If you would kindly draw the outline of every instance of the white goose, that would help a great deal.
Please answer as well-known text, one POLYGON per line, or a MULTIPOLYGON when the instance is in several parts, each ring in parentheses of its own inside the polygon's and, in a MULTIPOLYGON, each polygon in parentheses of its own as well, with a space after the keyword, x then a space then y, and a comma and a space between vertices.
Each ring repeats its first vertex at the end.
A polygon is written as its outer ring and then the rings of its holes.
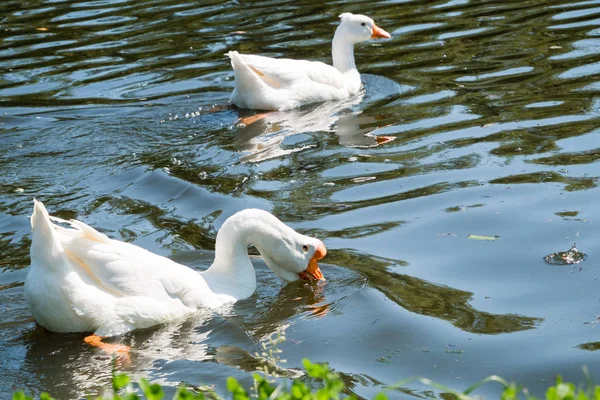
POLYGON ((372 19, 366 16, 346 12, 340 15, 341 22, 337 28, 332 43, 332 56, 333 66, 318 62, 288 59, 278 59, 254 55, 240 54, 236 51, 231 51, 226 54, 230 57, 235 76, 235 88, 230 99, 237 107, 264 110, 288 110, 310 103, 345 99, 358 93, 361 86, 361 78, 354 61, 354 44, 374 38, 390 38, 390 34, 376 25, 372 19))
POLYGON ((248 244, 252 244, 257 248, 272 271, 281 279, 288 282, 300 279, 324 279, 316 261, 326 255, 326 248, 320 240, 299 234, 266 211, 251 209, 240 211, 226 220, 217 234, 215 260, 207 271, 199 273, 185 266, 131 244, 111 239, 87 225, 75 220, 67 221, 50 216, 42 203, 35 199, 32 220, 31 266, 25 281, 25 297, 30 310, 38 324, 53 332, 95 332, 84 341, 110 351, 127 351, 128 347, 114 348, 100 341, 103 336, 118 335, 134 329, 148 327, 179 318, 202 308, 217 308, 251 296, 256 288, 255 271, 247 253, 248 244), (71 229, 54 223, 69 224, 71 229))

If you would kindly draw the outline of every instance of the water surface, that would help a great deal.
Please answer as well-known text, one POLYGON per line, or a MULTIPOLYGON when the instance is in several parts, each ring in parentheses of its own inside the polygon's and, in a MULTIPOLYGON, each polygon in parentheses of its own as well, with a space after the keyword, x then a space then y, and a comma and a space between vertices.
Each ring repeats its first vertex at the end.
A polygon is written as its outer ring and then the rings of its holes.
MULTIPOLYGON (((52 334, 37 328, 24 303, 23 286, 29 262, 31 198, 38 197, 57 216, 82 220, 114 238, 131 242, 200 270, 210 265, 216 232, 227 217, 248 206, 267 209, 299 231, 320 237, 330 250, 322 269, 329 281, 322 285, 282 284, 256 259, 259 286, 256 294, 224 314, 199 313, 186 320, 126 335, 120 340, 132 346, 132 362, 124 371, 172 386, 210 384, 223 395, 227 375, 250 383, 261 341, 280 326, 290 324, 283 348, 287 369, 300 369, 302 357, 331 364, 357 396, 370 397, 386 385, 416 374, 462 390, 490 373, 518 381, 539 397, 557 374, 582 383, 581 365, 600 375, 600 332, 594 323, 600 310, 597 264, 600 210, 597 206, 600 150, 600 7, 598 1, 350 1, 93 1, 4 1, 0 6, 0 268, 0 397, 6 397, 17 387, 35 393, 45 390, 62 399, 97 394, 111 377, 110 358, 82 343, 83 335, 52 334), (355 48, 366 91, 346 102, 315 105, 271 116, 253 124, 240 126, 238 119, 254 113, 225 107, 233 86, 233 74, 223 53, 230 50, 274 56, 330 61, 330 41, 341 11, 368 13, 393 39, 367 42, 355 48), (582 264, 549 266, 543 256, 568 249, 573 243, 588 256, 582 264), (468 239, 469 235, 499 236, 494 242, 468 239)), ((398 397, 438 395, 432 389, 415 383, 396 393, 398 397)), ((477 392, 484 395, 496 394, 498 387, 490 384, 477 392)))

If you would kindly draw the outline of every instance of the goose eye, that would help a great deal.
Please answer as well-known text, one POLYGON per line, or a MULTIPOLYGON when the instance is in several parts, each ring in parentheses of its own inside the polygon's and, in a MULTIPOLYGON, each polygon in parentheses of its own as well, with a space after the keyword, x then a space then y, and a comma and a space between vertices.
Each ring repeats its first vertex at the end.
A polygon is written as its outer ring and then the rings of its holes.
POLYGON ((362 21, 361 26, 366 26, 366 24, 367 23, 363 22, 362 21))
POLYGON ((308 252, 309 248, 309 246, 307 245, 303 245, 302 248, 304 252, 308 252))

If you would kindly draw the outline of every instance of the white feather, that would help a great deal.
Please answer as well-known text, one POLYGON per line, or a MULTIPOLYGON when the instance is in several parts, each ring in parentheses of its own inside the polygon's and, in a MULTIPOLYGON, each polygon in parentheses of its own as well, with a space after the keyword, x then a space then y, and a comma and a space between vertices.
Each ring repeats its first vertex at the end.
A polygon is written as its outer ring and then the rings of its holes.
POLYGON ((371 38, 375 28, 389 36, 390 35, 376 26, 371 18, 361 15, 344 13, 340 15, 341 22, 336 31, 332 44, 333 67, 323 63, 303 60, 279 59, 254 55, 240 54, 236 51, 231 51, 226 54, 230 59, 235 76, 235 87, 230 100, 240 108, 271 110, 288 110, 310 103, 345 99, 357 94, 361 86, 360 76, 354 62, 353 45, 371 38))
POLYGON ((25 282, 25 297, 32 314, 38 323, 49 330, 57 332, 91 332, 103 336, 110 336, 180 318, 201 308, 218 308, 250 296, 256 288, 255 272, 247 254, 247 245, 253 243, 264 254, 277 262, 271 268, 284 279, 295 280, 300 272, 306 269, 314 250, 307 254, 300 250, 306 243, 316 248, 320 241, 297 233, 269 213, 259 210, 245 210, 233 216, 225 222, 217 237, 217 248, 215 262, 205 273, 199 273, 185 266, 131 244, 112 239, 79 221, 66 221, 50 216, 41 202, 34 200, 34 210, 31 220, 33 233, 31 249, 31 266, 25 282), (71 225, 66 228, 56 223, 71 225))

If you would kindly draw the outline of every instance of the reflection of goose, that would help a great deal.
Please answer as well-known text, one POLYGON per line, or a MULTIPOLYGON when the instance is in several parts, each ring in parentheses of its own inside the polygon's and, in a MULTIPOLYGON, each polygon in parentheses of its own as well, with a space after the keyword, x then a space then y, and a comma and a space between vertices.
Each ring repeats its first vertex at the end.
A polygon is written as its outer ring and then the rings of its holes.
POLYGON ((360 75, 354 62, 354 44, 374 38, 389 38, 390 34, 377 26, 372 19, 366 16, 344 13, 340 15, 341 21, 335 33, 332 43, 332 52, 333 66, 322 63, 302 60, 281 59, 252 55, 243 55, 235 51, 228 52, 235 75, 235 87, 231 100, 237 107, 266 110, 287 110, 311 103, 335 100, 342 100, 355 95, 359 92, 361 85, 360 75))
POLYGON ((374 147, 392 140, 391 136, 379 136, 372 133, 377 127, 378 121, 373 113, 365 112, 370 106, 397 97, 413 88, 405 85, 401 85, 391 80, 381 76, 364 74, 365 88, 349 99, 306 106, 299 109, 284 112, 278 111, 244 116, 245 112, 240 112, 240 122, 236 131, 236 136, 239 142, 239 150, 245 153, 242 157, 242 161, 251 162, 258 162, 304 150, 311 145, 300 144, 291 148, 283 148, 282 144, 285 139, 293 135, 304 133, 327 132, 335 133, 339 138, 340 145, 351 147, 374 147))
MULTIPOLYGON (((271 273, 265 262, 257 257, 252 257, 261 289, 248 299, 238 302, 225 312, 211 312, 207 310, 200 310, 183 319, 127 333, 118 339, 132 346, 130 363, 121 366, 135 381, 140 375, 162 385, 176 387, 184 381, 196 384, 205 383, 216 384, 217 393, 225 394, 224 376, 248 377, 261 365, 254 355, 258 351, 260 342, 283 324, 297 324, 296 320, 315 317, 310 315, 316 306, 341 304, 344 299, 355 294, 366 282, 362 276, 342 267, 328 265, 327 284, 309 284, 303 281, 285 285, 271 273), (211 363, 211 368, 205 364, 199 369, 197 362, 211 363)), ((61 334, 50 333, 40 328, 28 332, 17 344, 24 344, 23 352, 9 351, 16 355, 26 354, 19 374, 30 377, 24 387, 36 392, 41 387, 49 391, 57 398, 80 398, 101 393, 100 388, 110 385, 111 373, 111 358, 101 357, 81 342, 81 335, 61 334)), ((197 271, 205 268, 206 263, 215 256, 211 251, 184 251, 174 255, 174 260, 191 266, 197 271)), ((277 370, 278 374, 292 376, 294 370, 277 370)), ((15 366, 22 360, 15 359, 15 366)))
POLYGON ((313 106, 308 109, 301 109, 284 112, 273 112, 259 115, 254 122, 247 125, 241 125, 236 134, 241 143, 240 150, 249 154, 243 156, 243 161, 256 162, 303 150, 306 146, 290 149, 281 148, 282 142, 289 136, 307 132, 317 132, 321 131, 330 132, 338 120, 353 117, 353 112, 349 109, 362 101, 364 93, 358 95, 344 101, 329 102, 313 106))
POLYGON ((251 296, 256 287, 255 271, 247 253, 247 246, 252 243, 261 253, 270 269, 284 281, 313 278, 322 279, 317 263, 327 252, 321 240, 299 234, 266 211, 251 209, 242 211, 227 219, 217 234, 215 260, 207 271, 198 273, 189 268, 130 244, 111 239, 78 220, 66 221, 49 216, 41 201, 34 201, 34 212, 31 220, 33 232, 31 251, 31 267, 25 282, 25 296, 32 314, 38 323, 51 331, 62 332, 95 332, 94 336, 86 338, 86 342, 106 348, 97 335, 117 335, 134 329, 148 327, 181 317, 203 307, 216 308, 251 296), (52 222, 68 224, 74 229, 65 228, 52 222))
MULTIPOLYGON (((250 377, 262 363, 255 357, 261 338, 246 331, 245 323, 241 323, 240 317, 200 311, 185 319, 127 333, 119 339, 132 346, 130 362, 118 365, 120 372, 126 372, 135 381, 142 376, 164 386, 177 387, 184 381, 196 384, 207 383, 214 384, 218 393, 225 395, 225 376, 250 377)), ((27 376, 21 387, 35 394, 41 387, 52 393, 56 398, 89 398, 102 394, 102 388, 110 386, 113 364, 110 357, 102 357, 81 342, 81 334, 54 334, 40 328, 29 332, 24 338, 25 348, 21 354, 25 353, 25 360, 20 367, 19 377, 27 376)), ((262 329, 261 333, 266 337, 286 321, 282 320, 276 325, 269 325, 273 330, 262 329)), ((254 316, 261 317, 255 306, 246 317, 252 320, 254 316)), ((277 373, 290 376, 294 371, 280 369, 277 373)), ((291 285, 311 290, 312 286, 291 285)), ((260 326, 260 319, 250 325, 260 326)), ((174 389, 167 389, 167 397, 171 397, 169 391, 174 389)), ((8 396, 12 393, 9 386, 8 396)))

